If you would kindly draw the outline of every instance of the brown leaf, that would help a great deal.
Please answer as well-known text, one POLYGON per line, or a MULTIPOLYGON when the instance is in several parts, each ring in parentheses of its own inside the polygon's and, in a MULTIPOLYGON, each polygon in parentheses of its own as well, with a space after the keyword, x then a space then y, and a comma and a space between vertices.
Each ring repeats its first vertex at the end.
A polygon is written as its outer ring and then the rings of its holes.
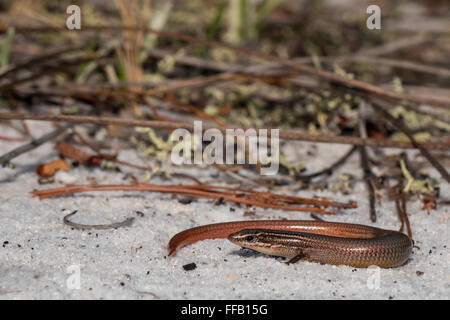
POLYGON ((44 177, 48 177, 52 176, 59 170, 63 170, 65 171, 69 169, 68 165, 67 164, 64 160, 58 159, 60 160, 54 160, 38 166, 35 171, 39 176, 44 177))

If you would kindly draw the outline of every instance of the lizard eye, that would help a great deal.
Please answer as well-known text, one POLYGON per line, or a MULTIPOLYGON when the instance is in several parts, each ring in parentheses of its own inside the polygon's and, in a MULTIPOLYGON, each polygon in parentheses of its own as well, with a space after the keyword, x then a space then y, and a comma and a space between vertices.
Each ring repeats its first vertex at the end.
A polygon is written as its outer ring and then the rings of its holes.
POLYGON ((256 237, 254 236, 247 236, 246 239, 247 242, 255 242, 256 241, 256 237))

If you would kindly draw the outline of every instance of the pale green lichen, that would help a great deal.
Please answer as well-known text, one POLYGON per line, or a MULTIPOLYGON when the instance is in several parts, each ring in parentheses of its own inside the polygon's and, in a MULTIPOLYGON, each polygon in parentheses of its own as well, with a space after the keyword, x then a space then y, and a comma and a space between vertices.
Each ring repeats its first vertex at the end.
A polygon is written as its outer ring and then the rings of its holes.
POLYGON ((432 180, 428 178, 426 179, 415 179, 407 169, 403 159, 400 162, 401 170, 404 177, 406 178, 407 182, 403 190, 405 192, 410 192, 418 194, 428 194, 433 192, 434 190, 434 186, 435 186, 432 180))
POLYGON ((421 114, 414 111, 409 110, 402 106, 397 106, 389 111, 396 118, 401 117, 409 129, 414 130, 419 130, 425 128, 429 126, 433 126, 446 131, 450 131, 450 124, 440 120, 427 115, 421 114))
POLYGON ((351 184, 354 178, 355 177, 351 174, 345 173, 340 173, 338 177, 338 181, 331 186, 331 191, 336 192, 340 192, 344 194, 350 194, 352 191, 352 184, 351 184))
POLYGON ((178 59, 186 54, 185 49, 180 49, 173 55, 168 55, 161 59, 157 64, 158 72, 159 70, 162 74, 166 74, 169 73, 173 71, 177 60, 178 59))
POLYGON ((165 142, 162 138, 158 137, 152 128, 148 128, 136 127, 135 131, 142 134, 146 134, 148 139, 147 141, 141 140, 136 139, 138 138, 132 137, 131 141, 136 144, 138 151, 139 151, 147 155, 153 155, 159 158, 167 158, 170 154, 174 145, 169 136, 165 142))
POLYGON ((399 77, 394 77, 392 81, 393 89, 394 92, 403 93, 404 91, 401 78, 399 77))
POLYGON ((285 156, 282 154, 280 154, 279 159, 279 164, 283 167, 287 169, 290 176, 294 176, 298 173, 302 171, 306 168, 306 163, 302 161, 294 162, 287 161, 285 156))
MULTIPOLYGON (((417 142, 424 142, 429 141, 431 137, 430 133, 426 132, 419 132, 412 135, 417 142)), ((407 135, 401 132, 398 132, 391 135, 391 139, 395 141, 404 142, 409 142, 410 140, 407 135)))

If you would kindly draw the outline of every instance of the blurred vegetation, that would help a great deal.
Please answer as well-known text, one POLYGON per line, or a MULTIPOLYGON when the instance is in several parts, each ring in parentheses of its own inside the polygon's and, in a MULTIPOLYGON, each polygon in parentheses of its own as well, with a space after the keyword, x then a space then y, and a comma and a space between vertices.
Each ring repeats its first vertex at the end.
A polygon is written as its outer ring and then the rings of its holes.
MULTIPOLYGON (((358 123, 361 119, 360 104, 366 97, 357 90, 351 90, 344 85, 320 80, 312 75, 292 70, 285 66, 264 66, 263 59, 246 55, 237 50, 218 45, 214 41, 291 61, 300 57, 300 63, 350 79, 365 81, 385 90, 407 94, 413 93, 427 97, 449 97, 448 57, 450 53, 448 19, 450 11, 448 1, 376 1, 382 8, 382 30, 369 30, 366 25, 368 1, 210 0, 173 1, 129 0, 62 1, 50 0, 7 0, 0 3, 1 50, 0 55, 0 72, 7 72, 25 62, 68 47, 73 48, 39 64, 0 79, 1 96, 0 107, 47 105, 48 110, 56 107, 69 114, 125 115, 143 119, 164 120, 183 120, 202 119, 220 124, 259 127, 296 128, 312 134, 359 136, 358 123), (71 4, 80 5, 82 13, 82 31, 61 32, 18 32, 13 26, 34 28, 65 27, 66 7, 71 4), (145 28, 210 41, 209 45, 144 31, 145 28), (131 26, 142 28, 138 31, 125 28, 131 26)), ((429 109, 403 101, 397 101, 389 108, 392 115, 402 120, 418 141, 444 141, 450 134, 450 109, 429 109)), ((166 137, 157 137, 162 133, 142 129, 131 132, 109 126, 108 135, 124 138, 148 154, 167 153, 166 137)), ((370 113, 366 119, 369 138, 405 140, 405 134, 383 123, 376 114, 370 113)), ((282 165, 291 176, 309 167, 303 162, 286 163, 282 165)), ((398 165, 398 174, 410 172, 398 165)))

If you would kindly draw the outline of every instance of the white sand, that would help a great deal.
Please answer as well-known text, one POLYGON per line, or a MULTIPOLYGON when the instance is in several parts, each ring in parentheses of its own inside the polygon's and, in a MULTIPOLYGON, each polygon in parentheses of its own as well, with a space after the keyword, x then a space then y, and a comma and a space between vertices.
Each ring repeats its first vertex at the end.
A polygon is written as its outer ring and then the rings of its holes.
MULTIPOLYGON (((242 215, 248 209, 227 203, 216 207, 211 200, 200 200, 184 205, 167 194, 126 192, 94 192, 41 200, 30 198, 29 190, 57 187, 61 184, 39 185, 34 169, 38 164, 58 158, 52 144, 47 144, 15 159, 16 169, 0 168, 0 299, 146 299, 290 299, 446 299, 450 299, 449 208, 442 206, 427 216, 420 201, 408 202, 408 210, 413 231, 413 237, 420 249, 414 249, 410 261, 400 268, 375 270, 301 262, 288 266, 280 259, 241 249, 225 240, 211 240, 200 242, 180 250, 176 256, 168 258, 166 249, 168 241, 175 233, 190 227, 217 222, 248 219, 242 215), (89 231, 73 230, 62 223, 63 209, 78 210, 78 214, 72 217, 73 221, 88 224, 102 224, 120 221, 131 216, 136 218, 132 226, 115 230, 97 230, 89 231), (74 289, 71 274, 80 265, 80 289, 74 289), (182 265, 195 262, 198 267, 192 271, 184 271, 182 265), (136 211, 144 212, 144 217, 137 216, 136 211), (375 280, 379 271, 379 288, 375 280)), ((373 225, 369 218, 367 197, 364 182, 358 182, 351 195, 334 194, 328 191, 300 191, 292 194, 303 196, 328 196, 340 201, 357 200, 359 209, 343 211, 337 216, 324 217, 329 220, 373 225)), ((123 179, 127 172, 144 173, 124 167, 122 173, 77 167, 69 172, 77 176, 79 184, 88 183, 87 177, 95 177, 99 183, 129 183, 123 179)), ((383 228, 398 229, 399 223, 393 203, 388 201, 378 203, 378 220, 375 225, 383 228)), ((347 146, 318 144, 318 154, 323 156, 313 161, 311 170, 318 169, 334 160, 346 151, 347 146)), ((310 219, 309 214, 254 208, 264 218, 310 219)), ((360 176, 358 155, 355 154, 340 171, 360 176)), ((48 124, 30 122, 33 134, 38 137, 48 129, 48 124)), ((215 170, 192 169, 183 171, 206 179, 215 170)), ((0 155, 22 144, 0 141, 0 155)), ((441 197, 450 199, 450 187, 441 179, 441 197)), ((133 151, 121 151, 120 159, 137 161, 133 151)), ((150 183, 190 183, 185 180, 167 181, 156 177, 150 183)), ((14 131, 4 130, 1 134, 13 136, 14 131)), ((297 149, 300 154, 312 146, 297 149)), ((330 180, 338 180, 336 172, 330 180)), ((434 170, 430 169, 434 177, 439 177, 434 170)))

